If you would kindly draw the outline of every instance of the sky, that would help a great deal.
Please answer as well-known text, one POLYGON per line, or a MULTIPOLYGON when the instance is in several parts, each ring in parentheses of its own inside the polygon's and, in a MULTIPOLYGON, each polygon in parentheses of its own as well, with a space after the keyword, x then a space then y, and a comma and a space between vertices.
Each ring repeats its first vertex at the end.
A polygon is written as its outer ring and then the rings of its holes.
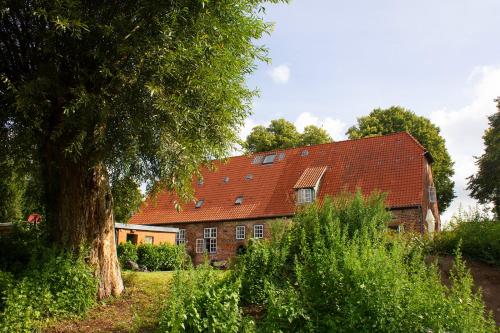
POLYGON ((480 156, 484 150, 482 136, 488 125, 487 117, 496 111, 494 98, 500 96, 500 0, 422 0, 418 1, 384 0, 373 1, 365 0, 338 1, 334 0, 292 0, 290 4, 266 5, 265 21, 275 23, 274 31, 256 43, 268 47, 272 64, 259 63, 257 71, 248 78, 247 85, 260 91, 260 97, 254 100, 250 115, 240 133, 244 139, 254 125, 267 125, 272 119, 284 118, 295 123, 299 130, 310 124, 324 127, 335 140, 346 139, 345 133, 349 126, 355 125, 358 117, 369 114, 374 108, 400 105, 428 118, 441 129, 448 150, 455 164, 455 190, 457 197, 441 218, 447 222, 460 206, 465 209, 476 204, 466 190, 467 177, 475 172, 474 156, 480 156))

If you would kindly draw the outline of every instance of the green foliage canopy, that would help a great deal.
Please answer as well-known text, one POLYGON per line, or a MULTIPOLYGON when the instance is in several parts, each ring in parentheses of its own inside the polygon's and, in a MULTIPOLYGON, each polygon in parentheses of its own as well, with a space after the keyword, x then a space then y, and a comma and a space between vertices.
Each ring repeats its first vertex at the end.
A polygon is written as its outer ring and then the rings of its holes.
POLYGON ((298 132, 294 124, 282 118, 280 119, 272 120, 269 126, 265 127, 260 125, 253 128, 251 132, 248 136, 244 144, 245 149, 249 152, 257 152, 268 151, 278 149, 285 149, 309 145, 331 142, 333 141, 327 132, 322 128, 312 125, 306 126, 303 133, 298 132))
POLYGON ((445 145, 445 140, 440 134, 440 129, 426 118, 418 115, 411 111, 399 106, 394 106, 387 109, 375 109, 367 116, 359 118, 357 125, 350 127, 347 132, 350 139, 355 139, 373 136, 384 135, 404 131, 406 131, 416 138, 433 156, 434 162, 432 167, 433 177, 437 193, 439 208, 441 212, 445 211, 455 196, 453 188, 454 184, 452 177, 454 174, 453 163, 445 145))
POLYGON ((496 99, 498 111, 488 118, 490 127, 486 130, 483 137, 485 148, 485 153, 475 160, 479 170, 476 174, 469 177, 468 188, 471 192, 471 196, 477 199, 481 203, 492 203, 494 212, 497 218, 500 218, 500 98, 496 99))
POLYGON ((37 160, 45 164, 44 155, 49 147, 55 147, 67 159, 90 167, 103 163, 111 175, 129 175, 136 181, 176 190, 182 195, 189 197, 190 180, 198 165, 208 159, 224 157, 237 137, 236 131, 249 111, 250 101, 256 94, 245 86, 245 76, 253 71, 255 60, 266 60, 266 49, 253 42, 270 31, 271 25, 262 21, 263 1, 238 0, 230 1, 147 1, 114 3, 100 2, 27 0, 23 1, 2 1, 0 7, 0 125, 8 141, 6 149, 17 160, 37 160))

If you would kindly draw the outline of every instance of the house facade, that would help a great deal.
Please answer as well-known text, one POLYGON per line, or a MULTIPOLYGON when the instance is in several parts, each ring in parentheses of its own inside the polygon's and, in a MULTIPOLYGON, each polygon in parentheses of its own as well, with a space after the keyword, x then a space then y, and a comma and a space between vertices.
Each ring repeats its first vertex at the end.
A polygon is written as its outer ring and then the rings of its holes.
POLYGON ((173 227, 179 229, 176 238, 176 244, 184 244, 196 263, 202 262, 205 254, 212 260, 227 260, 243 250, 250 238, 269 238, 271 224, 278 219, 291 219, 299 206, 347 191, 354 192, 359 188, 365 196, 376 190, 387 194, 386 205, 393 214, 393 219, 388 227, 399 231, 403 230, 421 233, 432 232, 441 229, 435 189, 432 177, 432 157, 420 143, 408 133, 402 132, 384 136, 374 137, 233 157, 225 161, 217 161, 215 171, 205 168, 201 169, 202 179, 193 179, 196 201, 183 205, 181 212, 175 209, 176 195, 168 192, 160 193, 155 200, 146 200, 139 212, 132 217, 129 223, 136 224, 173 227))

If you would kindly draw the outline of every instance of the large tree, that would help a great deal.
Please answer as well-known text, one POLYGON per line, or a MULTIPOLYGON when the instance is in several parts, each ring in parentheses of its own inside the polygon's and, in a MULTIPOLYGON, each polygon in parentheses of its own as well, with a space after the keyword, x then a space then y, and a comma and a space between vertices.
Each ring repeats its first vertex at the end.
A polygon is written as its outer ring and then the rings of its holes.
POLYGON ((493 210, 497 218, 500 218, 500 98, 496 99, 497 105, 497 112, 489 117, 489 127, 485 132, 483 139, 485 147, 485 153, 476 159, 478 170, 476 174, 469 177, 468 188, 471 192, 471 196, 477 199, 480 203, 484 204, 488 203, 493 204, 493 210))
POLYGON ((439 211, 444 212, 450 204, 454 197, 454 183, 451 178, 454 174, 453 163, 445 145, 445 140, 440 134, 440 129, 428 119, 417 115, 411 111, 399 106, 393 106, 387 109, 375 109, 367 116, 358 118, 357 125, 350 127, 346 134, 352 139, 389 134, 404 131, 406 131, 416 138, 432 155, 434 159, 434 163, 432 169, 438 199, 439 211))
POLYGON ((272 27, 262 20, 262 0, 207 1, 203 0, 169 1, 122 1, 116 2, 69 0, 2 0, 0 4, 0 123, 8 143, 9 154, 18 164, 23 160, 36 161, 39 169, 46 219, 51 240, 63 248, 78 251, 85 244, 90 250, 88 257, 100 280, 99 298, 120 294, 123 288, 114 242, 113 201, 109 178, 132 177, 135 183, 148 182, 153 190, 163 188, 176 191, 182 200, 191 196, 190 182, 200 163, 210 159, 225 157, 237 138, 236 130, 248 113, 251 98, 256 94, 245 86, 245 76, 253 71, 255 60, 266 60, 266 50, 253 43, 272 27))
POLYGON ((247 152, 257 152, 268 151, 278 149, 286 149, 301 146, 332 142, 332 139, 328 133, 322 128, 312 125, 306 126, 303 133, 298 132, 294 124, 282 118, 280 119, 272 120, 269 126, 265 127, 260 125, 253 128, 251 132, 247 137, 244 146, 247 152))

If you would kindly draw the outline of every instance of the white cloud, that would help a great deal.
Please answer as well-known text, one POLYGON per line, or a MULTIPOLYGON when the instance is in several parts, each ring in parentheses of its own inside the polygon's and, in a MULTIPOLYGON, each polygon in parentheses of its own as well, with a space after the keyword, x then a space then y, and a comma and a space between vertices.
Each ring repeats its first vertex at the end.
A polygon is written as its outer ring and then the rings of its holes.
POLYGON ((479 67, 474 69, 467 83, 472 86, 473 99, 470 104, 455 110, 444 109, 435 111, 430 114, 430 120, 441 128, 441 133, 445 139, 448 150, 454 162, 455 176, 455 190, 457 197, 442 217, 443 221, 448 221, 461 205, 464 209, 476 205, 476 201, 470 197, 466 189, 467 183, 467 177, 475 173, 477 169, 474 161, 474 156, 480 156, 484 151, 482 137, 488 125, 487 117, 497 111, 493 100, 500 95, 500 67, 479 67))
POLYGON ((312 114, 309 112, 304 112, 299 115, 295 122, 295 125, 299 132, 302 132, 306 126, 310 125, 314 125, 322 128, 326 130, 330 135, 336 141, 345 139, 346 124, 340 120, 329 117, 321 118, 312 114))
POLYGON ((268 73, 271 77, 275 83, 283 84, 288 82, 290 77, 290 68, 287 64, 282 64, 278 66, 271 69, 268 73))

